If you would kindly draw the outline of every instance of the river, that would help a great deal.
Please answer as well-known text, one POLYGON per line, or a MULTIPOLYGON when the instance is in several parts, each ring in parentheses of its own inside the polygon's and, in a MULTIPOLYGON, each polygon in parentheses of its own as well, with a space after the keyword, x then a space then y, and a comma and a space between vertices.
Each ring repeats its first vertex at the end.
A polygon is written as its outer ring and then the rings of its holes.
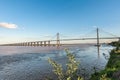
POLYGON ((51 65, 47 62, 48 58, 52 58, 53 59, 59 63, 63 65, 64 69, 65 68, 66 62, 66 54, 64 50, 65 48, 69 48, 70 52, 74 54, 77 60, 80 61, 80 75, 81 75, 86 78, 84 79, 87 80, 93 72, 94 72, 93 67, 96 67, 97 71, 104 69, 109 57, 109 53, 112 48, 113 50, 113 47, 109 46, 101 46, 100 48, 100 52, 98 56, 97 49, 94 45, 90 44, 81 44, 79 45, 75 45, 63 46, 59 49, 58 49, 55 47, 31 47, 13 46, 0 46, 0 80, 45 80, 46 76, 51 77, 52 75, 53 79, 55 75, 53 74, 51 65))

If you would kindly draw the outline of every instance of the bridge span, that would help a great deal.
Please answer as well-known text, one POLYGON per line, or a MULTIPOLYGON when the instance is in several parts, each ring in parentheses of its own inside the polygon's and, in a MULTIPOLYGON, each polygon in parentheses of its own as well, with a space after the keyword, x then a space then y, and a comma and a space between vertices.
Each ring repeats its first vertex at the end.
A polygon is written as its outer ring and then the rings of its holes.
POLYGON ((67 39, 60 39, 60 37, 59 33, 57 33, 56 38, 56 40, 50 40, 38 41, 26 42, 16 43, 8 44, 4 44, 0 45, 1 46, 57 46, 57 47, 61 46, 62 43, 59 42, 63 41, 67 41, 80 40, 96 40, 97 42, 96 41, 98 47, 100 45, 99 40, 104 39, 118 39, 120 42, 120 37, 99 37, 99 30, 97 27, 96 31, 97 35, 96 39, 95 37, 78 38, 73 38, 69 39, 71 38, 67 39), (55 43, 52 43, 53 42, 55 43))

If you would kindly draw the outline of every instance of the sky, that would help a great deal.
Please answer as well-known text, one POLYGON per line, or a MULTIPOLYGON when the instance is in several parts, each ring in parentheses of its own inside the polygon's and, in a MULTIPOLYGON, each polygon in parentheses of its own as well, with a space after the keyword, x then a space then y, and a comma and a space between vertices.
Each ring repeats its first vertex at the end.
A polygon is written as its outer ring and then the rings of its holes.
MULTIPOLYGON (((100 29, 115 35, 118 36, 120 35, 120 0, 0 0, 0 44, 7 43, 19 42, 30 41, 34 41, 50 39, 56 39, 56 33, 60 33, 60 37, 63 38, 69 38, 80 37, 85 35, 86 36, 92 35, 92 36, 93 37, 97 37, 93 35, 96 35, 95 31, 96 27, 100 28, 100 29), (88 33, 92 31, 94 31, 92 33, 88 33)), ((101 31, 101 35, 103 36, 107 36, 109 34, 103 34, 105 33, 101 31)))

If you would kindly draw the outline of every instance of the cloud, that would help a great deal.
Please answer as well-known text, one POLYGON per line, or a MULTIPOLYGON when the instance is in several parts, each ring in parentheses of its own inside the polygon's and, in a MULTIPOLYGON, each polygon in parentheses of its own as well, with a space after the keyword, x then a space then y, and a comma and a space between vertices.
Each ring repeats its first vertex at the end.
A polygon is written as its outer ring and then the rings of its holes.
POLYGON ((16 24, 9 23, 3 22, 1 22, 0 25, 0 27, 9 28, 14 29, 18 27, 16 24))

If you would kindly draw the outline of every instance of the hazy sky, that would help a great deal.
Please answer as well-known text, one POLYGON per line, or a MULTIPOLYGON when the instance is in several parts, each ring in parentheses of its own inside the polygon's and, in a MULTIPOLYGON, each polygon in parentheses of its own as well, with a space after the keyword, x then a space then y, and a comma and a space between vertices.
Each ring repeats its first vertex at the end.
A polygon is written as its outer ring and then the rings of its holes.
MULTIPOLYGON (((88 33, 95 29, 95 27, 98 27, 103 30, 114 34, 118 36, 120 35, 120 0, 0 0, 0 43, 13 42, 31 41, 45 39, 53 39, 56 33, 59 32, 62 36, 60 37, 65 38, 80 36, 88 33)), ((95 32, 94 32, 90 35, 95 34, 95 32)))

